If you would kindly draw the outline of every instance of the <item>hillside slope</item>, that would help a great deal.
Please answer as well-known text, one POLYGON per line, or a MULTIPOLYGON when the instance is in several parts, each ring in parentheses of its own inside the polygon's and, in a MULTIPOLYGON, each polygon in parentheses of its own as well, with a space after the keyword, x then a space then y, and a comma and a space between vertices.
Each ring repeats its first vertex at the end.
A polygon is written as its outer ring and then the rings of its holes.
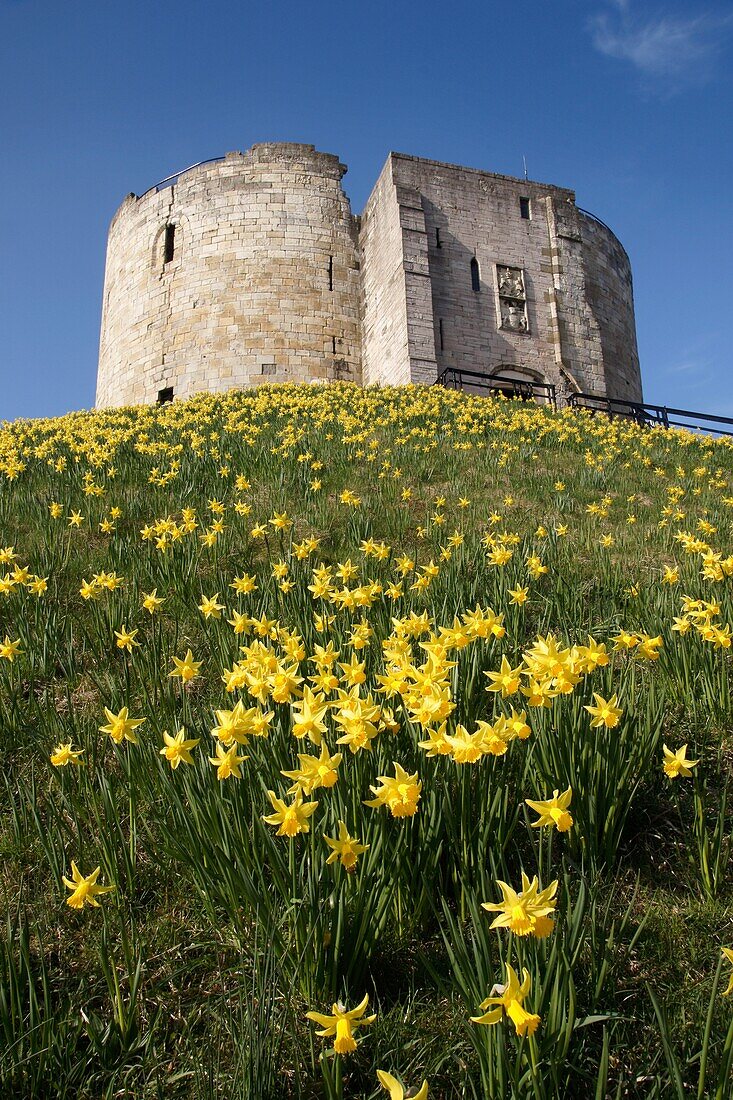
POLYGON ((731 971, 730 804, 733 443, 565 410, 466 396, 439 388, 369 389, 342 385, 272 386, 161 407, 114 410, 2 425, 0 432, 0 910, 9 916, 0 933, 0 1096, 373 1097, 385 1094, 377 1069, 439 1097, 730 1096, 733 1010, 723 996, 731 971))

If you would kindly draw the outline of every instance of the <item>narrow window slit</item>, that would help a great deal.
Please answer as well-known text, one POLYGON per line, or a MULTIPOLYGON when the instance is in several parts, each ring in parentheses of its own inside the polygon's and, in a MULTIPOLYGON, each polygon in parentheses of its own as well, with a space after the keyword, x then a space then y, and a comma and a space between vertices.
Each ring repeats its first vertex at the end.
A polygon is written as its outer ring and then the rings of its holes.
POLYGON ((444 349, 444 332, 443 321, 442 317, 439 321, 439 342, 440 350, 443 351, 444 349))
POLYGON ((475 256, 471 259, 470 266, 472 290, 475 292, 480 292, 480 274, 478 261, 475 256))
POLYGON ((519 204, 520 202, 520 214, 522 219, 529 220, 531 216, 530 203, 530 199, 527 197, 520 197, 519 204))
POLYGON ((164 250, 164 264, 171 262, 174 256, 175 246, 175 225, 169 224, 165 227, 164 250))
POLYGON ((332 352, 335 356, 336 352, 336 337, 332 335, 332 352))
POLYGON ((440 229, 436 227, 435 233, 436 237, 436 248, 442 248, 442 245, 440 233, 440 229))
POLYGON ((333 291, 333 255, 329 255, 328 273, 328 277, 329 291, 333 291))

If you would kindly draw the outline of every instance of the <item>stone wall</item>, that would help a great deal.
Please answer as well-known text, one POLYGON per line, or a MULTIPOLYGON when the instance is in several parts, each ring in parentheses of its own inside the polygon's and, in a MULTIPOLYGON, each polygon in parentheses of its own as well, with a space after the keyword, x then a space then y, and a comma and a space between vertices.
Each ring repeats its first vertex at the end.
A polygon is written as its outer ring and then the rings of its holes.
POLYGON ((111 224, 108 244, 97 395, 97 406, 152 402, 168 387, 180 398, 200 390, 220 390, 263 382, 338 379, 361 380, 360 285, 356 223, 340 182, 345 169, 337 158, 306 145, 266 144, 184 172, 170 185, 124 201, 111 224), (175 226, 172 259, 165 263, 166 226, 175 226))
POLYGON ((400 386, 410 381, 402 233, 399 208, 392 180, 390 159, 388 160, 370 196, 361 218, 360 243, 362 275, 362 378, 365 385, 380 383, 400 386))
POLYGON ((633 302, 633 286, 630 262, 624 249, 613 233, 593 216, 578 211, 583 237, 583 250, 586 300, 597 324, 602 349, 603 369, 607 392, 616 398, 634 401, 643 401, 633 302))

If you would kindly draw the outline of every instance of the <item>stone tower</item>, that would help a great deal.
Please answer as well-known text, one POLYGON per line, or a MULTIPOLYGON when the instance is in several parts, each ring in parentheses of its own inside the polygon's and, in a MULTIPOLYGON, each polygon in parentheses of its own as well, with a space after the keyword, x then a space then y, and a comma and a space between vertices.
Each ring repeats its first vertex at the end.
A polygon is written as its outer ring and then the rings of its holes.
POLYGON ((186 171, 140 197, 129 195, 116 214, 109 231, 96 404, 100 406, 152 402, 171 389, 180 398, 201 390, 220 390, 276 381, 306 381, 316 379, 360 379, 359 271, 357 226, 340 181, 346 169, 335 156, 317 152, 311 145, 265 144, 186 171))
POLYGON ((394 153, 389 156, 360 218, 354 217, 340 182, 346 169, 336 156, 316 151, 312 144, 265 144, 184 170, 139 197, 129 194, 113 219, 108 242, 96 404, 100 407, 149 402, 276 381, 350 380, 365 383, 433 382, 449 369, 473 370, 492 376, 549 382, 563 395, 576 390, 632 400, 641 399, 630 264, 621 244, 602 222, 578 208, 568 189, 394 153))

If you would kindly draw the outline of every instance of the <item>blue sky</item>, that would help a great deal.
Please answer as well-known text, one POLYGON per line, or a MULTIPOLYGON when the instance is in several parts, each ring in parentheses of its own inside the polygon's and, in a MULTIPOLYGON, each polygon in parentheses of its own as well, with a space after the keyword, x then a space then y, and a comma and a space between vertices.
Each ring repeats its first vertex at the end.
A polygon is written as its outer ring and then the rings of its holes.
POLYGON ((646 400, 733 415, 730 317, 733 282, 733 141, 733 3, 636 0, 527 0, 523 3, 415 0, 311 0, 307 3, 212 0, 0 0, 0 419, 52 415, 93 405, 106 237, 109 221, 124 197, 193 162, 265 140, 303 141, 339 155, 350 167, 344 182, 355 212, 360 211, 389 149, 519 176, 526 156, 530 178, 575 188, 578 203, 612 226, 629 253, 634 271, 637 327, 646 400))

